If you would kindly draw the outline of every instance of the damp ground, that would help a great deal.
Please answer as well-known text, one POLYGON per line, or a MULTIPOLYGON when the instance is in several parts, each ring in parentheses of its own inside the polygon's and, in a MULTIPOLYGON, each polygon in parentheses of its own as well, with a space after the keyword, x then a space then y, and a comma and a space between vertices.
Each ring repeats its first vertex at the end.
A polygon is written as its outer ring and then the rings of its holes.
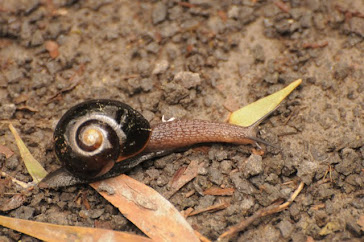
MULTIPOLYGON (((228 208, 212 213, 204 213, 186 218, 192 227, 213 241, 230 226, 281 199, 286 200, 302 180, 305 184, 304 189, 287 210, 257 221, 236 236, 233 241, 360 241, 364 233, 360 223, 364 213, 364 94, 364 1, 318 0, 264 1, 260 0, 220 1, 194 0, 186 1, 85 1, 65 0, 43 1, 38 0, 24 1, 0 1, 0 144, 6 146, 16 153, 10 157, 0 155, 1 170, 24 182, 31 182, 6 124, 13 123, 34 156, 51 172, 60 166, 53 152, 53 130, 62 113, 75 104, 91 98, 115 99, 127 103, 139 111, 153 124, 172 117, 226 121, 229 112, 274 92, 300 78, 304 81, 260 127, 259 137, 281 147, 281 151, 266 146, 263 155, 252 154, 252 147, 223 144, 206 145, 147 162, 132 170, 129 175, 153 188, 162 194, 168 193, 168 184, 178 170, 193 161, 204 164, 197 177, 168 200, 179 210, 204 208, 220 202, 228 202, 228 208), (203 191, 213 186, 236 189, 231 196, 204 195, 203 191)), ((26 201, 18 208, 0 213, 7 216, 57 224, 98 227, 141 233, 112 206, 92 189, 86 185, 53 190, 36 189, 26 194, 26 201)), ((2 177, 0 193, 1 204, 22 190, 2 177)), ((1 227, 0 240, 11 241, 36 241, 26 235, 1 227)))

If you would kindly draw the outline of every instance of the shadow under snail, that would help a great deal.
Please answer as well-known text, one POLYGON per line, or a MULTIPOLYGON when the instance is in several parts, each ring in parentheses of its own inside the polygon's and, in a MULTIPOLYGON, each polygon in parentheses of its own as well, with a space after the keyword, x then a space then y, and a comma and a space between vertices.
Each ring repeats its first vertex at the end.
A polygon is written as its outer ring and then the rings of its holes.
POLYGON ((200 120, 176 120, 168 122, 163 122, 151 127, 148 121, 138 112, 122 102, 111 100, 100 99, 86 101, 71 108, 64 114, 58 123, 54 132, 55 152, 63 167, 47 175, 38 186, 45 188, 58 187, 87 183, 119 175, 147 160, 168 154, 174 150, 200 143, 221 142, 239 144, 253 144, 257 142, 271 145, 264 141, 256 138, 256 127, 267 115, 249 127, 244 127, 226 123, 222 123, 200 120))

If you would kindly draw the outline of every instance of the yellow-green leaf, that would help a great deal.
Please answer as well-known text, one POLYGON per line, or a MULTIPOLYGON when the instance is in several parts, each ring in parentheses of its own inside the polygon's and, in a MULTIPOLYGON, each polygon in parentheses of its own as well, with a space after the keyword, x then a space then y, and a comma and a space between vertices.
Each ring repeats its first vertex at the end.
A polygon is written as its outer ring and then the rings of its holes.
POLYGON ((320 230, 319 235, 324 236, 335 232, 340 230, 340 225, 336 222, 330 222, 328 223, 320 230))
POLYGON ((39 183, 47 174, 46 170, 45 170, 39 162, 35 159, 27 148, 12 124, 9 124, 9 128, 14 136, 21 156, 27 169, 29 174, 32 176, 33 180, 35 183, 39 183))
POLYGON ((229 122, 230 123, 246 127, 250 126, 258 121, 271 112, 276 109, 276 108, 297 86, 301 84, 302 80, 298 79, 283 89, 268 96, 258 100, 256 102, 249 104, 238 110, 232 113, 230 117, 229 122))
POLYGON ((0 225, 29 235, 44 241, 103 241, 108 241, 112 242, 121 241, 144 242, 151 242, 152 240, 148 238, 123 232, 114 231, 105 229, 70 226, 57 225, 48 223, 38 222, 2 216, 0 216, 0 225))

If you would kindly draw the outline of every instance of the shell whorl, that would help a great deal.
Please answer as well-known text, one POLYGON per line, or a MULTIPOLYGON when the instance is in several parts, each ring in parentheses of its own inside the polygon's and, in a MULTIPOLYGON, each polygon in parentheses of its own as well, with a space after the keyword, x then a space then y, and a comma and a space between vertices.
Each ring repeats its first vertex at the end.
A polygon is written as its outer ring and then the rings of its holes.
POLYGON ((122 130, 119 123, 118 125, 113 119, 102 114, 96 114, 87 115, 82 117, 75 122, 69 129, 68 142, 74 147, 74 151, 82 155, 86 155, 93 156, 98 154, 105 149, 112 148, 113 145, 123 145, 126 139, 126 135, 122 130), (116 137, 112 139, 114 142, 118 140, 118 144, 111 144, 111 135, 116 137), (110 132, 114 132, 116 134, 111 134, 110 132))
POLYGON ((55 150, 58 158, 70 172, 80 177, 88 177, 86 178, 101 176, 111 169, 115 163, 142 151, 149 139, 151 131, 148 121, 144 119, 142 115, 127 105, 118 101, 106 100, 91 100, 77 105, 73 107, 65 113, 57 125, 54 136, 55 142, 55 150))

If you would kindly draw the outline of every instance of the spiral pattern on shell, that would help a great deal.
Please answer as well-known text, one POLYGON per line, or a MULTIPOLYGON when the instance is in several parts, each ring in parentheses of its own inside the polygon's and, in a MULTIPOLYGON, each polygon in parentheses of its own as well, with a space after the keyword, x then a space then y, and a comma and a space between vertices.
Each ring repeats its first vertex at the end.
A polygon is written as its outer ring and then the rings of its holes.
POLYGON ((58 158, 71 173, 82 178, 91 178, 101 176, 110 170, 116 162, 120 162, 129 157, 137 154, 144 149, 150 137, 151 129, 148 121, 139 113, 126 104, 117 101, 100 99, 98 100, 92 100, 81 103, 73 107, 66 112, 57 124, 54 135, 56 154, 58 158))

